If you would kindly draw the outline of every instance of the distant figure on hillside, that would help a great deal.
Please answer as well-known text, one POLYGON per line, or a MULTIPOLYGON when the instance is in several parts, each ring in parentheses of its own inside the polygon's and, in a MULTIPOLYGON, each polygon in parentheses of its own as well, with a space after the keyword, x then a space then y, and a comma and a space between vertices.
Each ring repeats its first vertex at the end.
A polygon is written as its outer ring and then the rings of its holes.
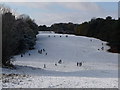
POLYGON ((38 53, 40 53, 40 50, 38 50, 38 53))
POLYGON ((103 46, 103 43, 102 44, 103 46))
POLYGON ((47 36, 50 37, 50 35, 47 36))
POLYGON ((22 57, 23 57, 22 53, 21 56, 22 57))
POLYGON ((82 66, 82 62, 81 63, 80 61, 79 66, 82 66))
POLYGON ((92 38, 90 41, 92 42, 92 38))
POLYGON ((65 36, 68 37, 68 35, 65 36))
POLYGON ((45 49, 42 50, 45 52, 45 49))
POLYGON ((77 63, 77 67, 79 65, 78 61, 77 63))
POLYGON ((104 47, 100 48, 103 50, 104 50, 104 47))
POLYGON ((29 57, 31 55, 29 52, 29 57))
POLYGON ((42 51, 40 50, 37 51, 39 52, 37 53, 42 54, 42 51))
POLYGON ((59 60, 58 63, 61 64, 62 62, 62 60, 59 60))
POLYGON ((55 35, 54 36, 55 38, 55 35))
POLYGON ((42 49, 40 51, 42 54, 42 49))
POLYGON ((60 35, 60 37, 61 37, 61 36, 60 35))
POLYGON ((47 53, 46 54, 47 56, 47 53))
POLYGON ((46 68, 46 65, 44 63, 44 68, 46 68))
POLYGON ((55 65, 56 66, 57 66, 56 62, 55 65))

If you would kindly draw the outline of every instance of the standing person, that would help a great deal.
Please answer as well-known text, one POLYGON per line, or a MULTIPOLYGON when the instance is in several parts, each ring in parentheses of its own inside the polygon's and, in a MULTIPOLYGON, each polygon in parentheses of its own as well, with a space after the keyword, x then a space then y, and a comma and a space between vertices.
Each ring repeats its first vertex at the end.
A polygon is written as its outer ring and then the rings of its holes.
POLYGON ((45 52, 45 49, 42 50, 45 52))
POLYGON ((41 52, 42 55, 42 48, 40 52, 41 52))
POLYGON ((77 67, 79 63, 77 61, 77 67))
POLYGON ((56 66, 57 66, 56 62, 55 65, 56 66))
POLYGON ((79 66, 82 66, 82 62, 81 63, 80 61, 79 66))
POLYGON ((40 50, 38 50, 38 53, 40 53, 40 50))
POLYGON ((103 50, 104 50, 104 47, 100 48, 103 50))
POLYGON ((23 57, 22 53, 21 56, 22 57, 23 57))
POLYGON ((46 68, 46 65, 44 63, 44 68, 46 68))
POLYGON ((62 62, 61 58, 58 62, 60 65, 62 62))

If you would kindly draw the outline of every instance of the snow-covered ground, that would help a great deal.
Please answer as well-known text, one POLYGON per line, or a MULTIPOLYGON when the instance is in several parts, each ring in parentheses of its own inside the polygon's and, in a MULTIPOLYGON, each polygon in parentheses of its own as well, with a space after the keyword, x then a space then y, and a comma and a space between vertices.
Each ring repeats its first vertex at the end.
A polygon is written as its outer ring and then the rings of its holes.
POLYGON ((70 35, 69 34, 67 38, 65 34, 59 34, 44 32, 38 32, 41 33, 37 35, 37 39, 35 47, 35 49, 27 52, 23 56, 19 55, 14 57, 16 61, 13 63, 16 65, 16 69, 8 69, 4 68, 3 71, 4 74, 2 78, 3 82, 2 84, 4 89, 5 88, 118 88, 118 54, 112 53, 105 51, 110 47, 106 46, 106 42, 97 39, 80 36, 70 35), (81 67, 77 66, 77 62, 82 62, 82 66, 81 67), (38 53, 38 50, 42 50, 40 49, 44 49, 46 50, 42 52, 42 54, 38 53), (60 59, 62 60, 62 64, 57 63, 60 59), (104 46, 104 50, 100 49, 104 46), (43 67, 45 66, 46 68, 43 67))

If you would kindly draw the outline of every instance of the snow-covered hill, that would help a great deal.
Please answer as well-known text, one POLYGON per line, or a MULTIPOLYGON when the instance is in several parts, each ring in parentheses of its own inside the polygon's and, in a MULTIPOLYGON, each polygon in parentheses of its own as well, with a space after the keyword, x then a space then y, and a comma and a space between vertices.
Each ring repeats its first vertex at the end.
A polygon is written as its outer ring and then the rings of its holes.
POLYGON ((5 74, 3 77, 3 81, 7 80, 4 78, 7 78, 8 82, 4 82, 3 85, 4 89, 6 87, 12 88, 16 87, 25 88, 29 87, 30 88, 118 88, 118 63, 118 54, 111 53, 107 52, 108 46, 106 46, 106 42, 97 39, 80 36, 71 35, 63 34, 59 34, 44 32, 39 32, 38 36, 37 34, 37 39, 35 49, 27 52, 21 58, 21 55, 15 56, 16 61, 13 63, 18 67, 14 70, 7 69, 3 69, 3 73, 5 74), (81 67, 77 66, 77 62, 82 62, 82 66, 81 67), (42 54, 38 53, 41 49, 45 49, 45 51, 42 51, 42 54), (61 64, 58 63, 59 60, 63 60, 61 64))

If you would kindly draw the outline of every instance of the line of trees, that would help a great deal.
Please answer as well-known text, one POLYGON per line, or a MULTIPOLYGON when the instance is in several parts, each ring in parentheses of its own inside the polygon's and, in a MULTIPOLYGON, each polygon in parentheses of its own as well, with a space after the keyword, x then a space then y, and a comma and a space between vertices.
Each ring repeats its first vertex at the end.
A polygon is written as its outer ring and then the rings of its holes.
POLYGON ((5 7, 1 6, 0 9, 2 13, 2 65, 4 66, 13 67, 13 66, 11 62, 11 58, 15 55, 23 53, 28 50, 31 49, 33 49, 35 44, 36 38, 36 34, 38 34, 38 25, 27 15, 21 15, 17 18, 11 13, 10 9, 9 9, 5 7))
MULTIPOLYGON (((111 48, 107 51, 120 53, 120 19, 116 20, 114 18, 113 20, 111 16, 107 16, 106 19, 100 18, 94 18, 90 20, 92 21, 85 22, 81 24, 65 23, 58 23, 54 24, 49 27, 44 27, 44 30, 50 28, 48 29, 57 33, 72 34, 83 36, 92 37, 100 39, 104 41, 107 41, 111 48)), ((40 26, 39 29, 40 30, 42 30, 40 26)))

